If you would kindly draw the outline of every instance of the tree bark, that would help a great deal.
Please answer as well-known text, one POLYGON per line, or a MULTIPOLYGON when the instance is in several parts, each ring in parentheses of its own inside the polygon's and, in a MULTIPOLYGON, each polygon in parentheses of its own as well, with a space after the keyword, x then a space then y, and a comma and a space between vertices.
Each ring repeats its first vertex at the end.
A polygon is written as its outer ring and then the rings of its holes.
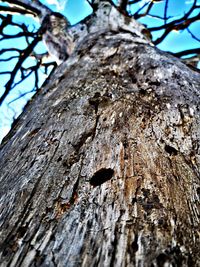
POLYGON ((200 96, 199 74, 191 70, 175 58, 149 45, 135 42, 130 33, 105 32, 86 36, 84 42, 68 60, 60 66, 54 77, 44 89, 40 91, 28 105, 1 147, 1 205, 0 236, 1 266, 23 267, 34 266, 77 266, 200 266, 199 247, 199 212, 198 207, 200 191, 199 177, 200 171, 200 130, 199 126, 200 114, 199 106, 200 96))

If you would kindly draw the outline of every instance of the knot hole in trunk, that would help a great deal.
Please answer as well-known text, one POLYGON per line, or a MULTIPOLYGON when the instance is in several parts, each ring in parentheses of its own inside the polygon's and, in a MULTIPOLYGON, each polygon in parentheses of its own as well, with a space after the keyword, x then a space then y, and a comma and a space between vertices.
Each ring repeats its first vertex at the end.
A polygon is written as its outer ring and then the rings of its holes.
POLYGON ((101 169, 96 172, 95 173, 90 180, 90 184, 93 186, 98 186, 111 179, 114 173, 114 170, 110 168, 103 168, 101 169))

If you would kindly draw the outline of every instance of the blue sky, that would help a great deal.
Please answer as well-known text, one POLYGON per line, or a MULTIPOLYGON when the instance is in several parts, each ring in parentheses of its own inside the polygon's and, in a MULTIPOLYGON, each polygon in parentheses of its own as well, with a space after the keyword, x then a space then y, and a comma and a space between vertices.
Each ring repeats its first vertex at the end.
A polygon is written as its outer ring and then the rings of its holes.
MULTIPOLYGON (((30 92, 30 85, 34 80, 33 74, 25 81, 17 86, 9 95, 6 100, 0 108, 0 141, 9 130, 12 122, 22 111, 24 106, 34 93, 30 92), (14 101, 12 100, 19 98, 20 94, 28 93, 24 97, 14 101)), ((92 12, 92 10, 86 0, 59 0, 60 5, 49 5, 49 7, 55 11, 59 11, 67 17, 72 24, 75 24, 92 12)), ((163 50, 176 52, 191 48, 199 48, 200 43, 193 39, 188 31, 185 30, 180 33, 176 32, 172 32, 158 47, 163 50)), ((189 0, 176 0, 178 1, 169 0, 168 13, 171 16, 177 19, 181 17, 183 13, 187 12, 193 1, 189 0)), ((22 38, 19 40, 12 40, 0 41, 0 49, 7 48, 14 48, 13 47, 22 49, 26 45, 22 38)), ((27 18, 23 16, 15 16, 15 21, 25 23, 30 25, 29 27, 33 29, 39 25, 31 18, 27 18)), ((149 16, 139 20, 143 23, 148 24, 150 27, 162 24, 162 20, 149 16)), ((156 3, 151 11, 151 15, 158 15, 162 16, 164 11, 164 1, 156 3)), ((16 58, 11 61, 0 63, 0 72, 5 71, 12 70, 16 61, 16 58)), ((192 24, 189 28, 192 33, 196 35, 196 37, 200 39, 200 21, 192 24)), ((3 87, 8 78, 8 75, 1 75, 1 93, 4 89, 3 87)), ((16 27, 9 27, 5 32, 9 34, 14 34, 16 31, 16 27)), ((45 47, 41 44, 35 49, 41 53, 45 51, 45 47)), ((41 70, 39 78, 40 78, 40 84, 42 84, 46 77, 41 70)), ((30 59, 22 65, 25 67, 34 63, 30 59)), ((57 0, 41 0, 45 4, 54 2, 57 0)), ((154 39, 158 37, 162 32, 155 32, 154 39)), ((144 0, 139 3, 140 7, 149 0, 144 0)), ((7 58, 9 54, 5 54, 0 58, 7 58)), ((138 10, 138 5, 135 5, 132 9, 138 10)), ((16 79, 20 79, 19 73, 16 79)), ((200 5, 200 0, 198 2, 200 5)), ((196 13, 200 11, 195 11, 196 13)))

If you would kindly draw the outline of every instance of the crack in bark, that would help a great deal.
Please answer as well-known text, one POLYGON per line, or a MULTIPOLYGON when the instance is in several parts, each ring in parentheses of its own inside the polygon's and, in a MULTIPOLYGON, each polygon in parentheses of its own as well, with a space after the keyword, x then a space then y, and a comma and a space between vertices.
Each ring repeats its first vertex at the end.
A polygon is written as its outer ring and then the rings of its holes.
MULTIPOLYGON (((53 211, 54 210, 58 211, 57 212, 55 216, 56 220, 60 219, 62 216, 64 214, 73 206, 78 199, 78 195, 77 190, 79 186, 80 180, 80 176, 82 168, 83 162, 83 155, 80 155, 80 156, 79 160, 81 161, 80 166, 80 168, 78 176, 76 181, 73 186, 71 196, 69 199, 70 200, 66 203, 62 203, 61 201, 62 197, 61 198, 62 191, 65 185, 65 183, 63 186, 60 191, 59 198, 61 199, 57 199, 55 200, 56 202, 54 205, 53 211)), ((72 163, 71 167, 73 165, 72 163)))
POLYGON ((137 196, 139 192, 140 188, 141 190, 141 185, 140 178, 138 178, 137 181, 137 186, 135 190, 135 195, 133 199, 132 197, 132 204, 134 205, 137 201, 137 196))
POLYGON ((115 259, 117 252, 118 238, 117 239, 118 230, 118 226, 116 223, 115 228, 114 235, 114 239, 112 243, 113 251, 112 250, 112 255, 110 265, 110 267, 114 267, 115 265, 115 259))
POLYGON ((55 267, 58 265, 56 262, 54 251, 52 249, 52 263, 53 263, 55 267))
POLYGON ((7 234, 7 238, 6 239, 2 244, 2 250, 3 252, 6 247, 7 249, 7 244, 9 247, 10 242, 14 242, 12 237, 16 237, 15 232, 16 234, 21 226, 22 228, 25 221, 29 214, 28 213, 30 210, 32 204, 33 204, 31 200, 32 200, 34 196, 37 191, 38 185, 39 185, 41 181, 43 176, 48 169, 48 168, 52 161, 59 147, 60 141, 62 139, 64 132, 65 131, 63 131, 58 144, 52 156, 49 160, 48 164, 46 164, 45 168, 42 173, 38 178, 32 190, 28 199, 27 200, 21 213, 22 217, 20 216, 19 215, 18 219, 10 232, 10 233, 7 234))
POLYGON ((95 126, 94 127, 92 136, 92 140, 94 140, 96 134, 97 126, 99 121, 100 115, 96 115, 95 126))

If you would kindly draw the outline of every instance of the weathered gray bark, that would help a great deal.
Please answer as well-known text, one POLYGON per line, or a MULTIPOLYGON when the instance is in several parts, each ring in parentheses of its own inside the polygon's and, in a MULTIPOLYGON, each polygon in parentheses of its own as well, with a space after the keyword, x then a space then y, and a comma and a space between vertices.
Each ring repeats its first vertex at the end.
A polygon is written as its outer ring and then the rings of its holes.
POLYGON ((1 150, 1 222, 1 266, 25 267, 30 266, 187 266, 200 266, 199 249, 199 216, 198 205, 200 190, 199 178, 200 154, 199 148, 200 142, 200 112, 199 108, 200 94, 199 75, 174 58, 146 44, 135 43, 129 33, 118 33, 109 32, 88 36, 84 43, 74 55, 65 64, 61 65, 50 84, 34 98, 16 124, 9 139, 4 141, 1 150))

